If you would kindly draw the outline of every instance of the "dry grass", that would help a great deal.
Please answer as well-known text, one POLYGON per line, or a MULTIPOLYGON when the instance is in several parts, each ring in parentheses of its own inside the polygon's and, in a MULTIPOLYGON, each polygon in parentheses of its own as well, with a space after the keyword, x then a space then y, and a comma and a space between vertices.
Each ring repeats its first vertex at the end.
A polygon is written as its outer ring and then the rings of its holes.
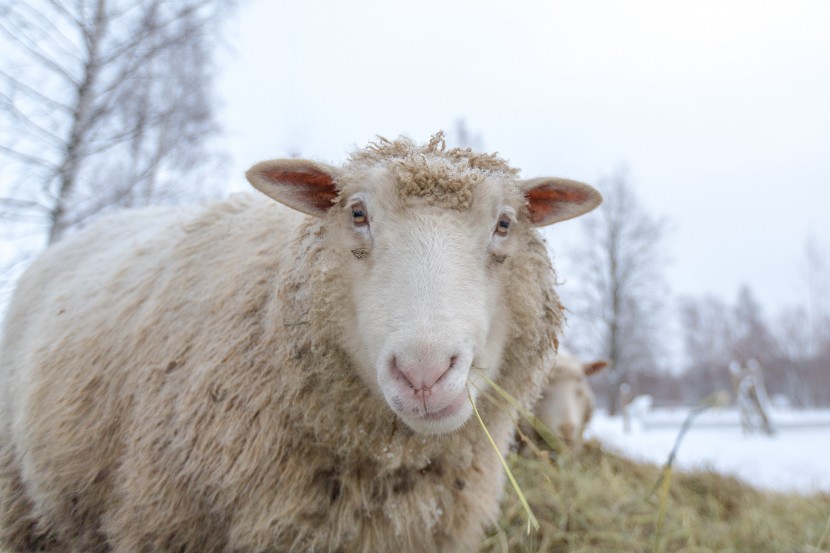
POLYGON ((648 496, 660 474, 660 467, 636 463, 603 450, 597 442, 589 442, 580 454, 564 453, 554 462, 544 453, 531 453, 510 458, 511 468, 542 527, 528 535, 526 515, 515 493, 508 489, 498 530, 481 544, 480 553, 569 552, 681 553, 728 552, 742 553, 765 552, 817 553, 830 551, 830 495, 803 496, 792 494, 763 493, 735 479, 709 472, 674 473, 670 481, 659 536, 657 531, 660 514, 660 490, 648 496))

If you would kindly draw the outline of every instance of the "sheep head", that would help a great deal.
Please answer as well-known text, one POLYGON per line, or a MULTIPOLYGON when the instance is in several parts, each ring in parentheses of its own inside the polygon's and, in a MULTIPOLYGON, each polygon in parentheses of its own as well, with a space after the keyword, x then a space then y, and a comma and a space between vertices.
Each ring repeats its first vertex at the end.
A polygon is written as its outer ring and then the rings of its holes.
POLYGON ((592 418, 595 400, 590 384, 587 377, 598 373, 608 366, 608 362, 604 360, 587 362, 560 349, 552 375, 536 408, 536 415, 546 425, 568 446, 576 450, 580 450, 584 430, 592 418))
MULTIPOLYGON (((381 141, 353 155, 345 166, 338 168, 307 160, 293 159, 261 162, 246 173, 253 186, 277 201, 322 220, 328 245, 341 271, 348 298, 341 321, 343 346, 366 383, 416 433, 439 434, 458 429, 473 413, 467 397, 468 380, 475 382, 481 371, 495 379, 506 343, 510 314, 505 301, 506 271, 522 269, 511 265, 511 256, 525 246, 536 228, 589 212, 601 202, 601 195, 588 185, 558 178, 517 179, 517 172, 497 156, 445 148, 440 133, 429 144, 419 147, 407 140, 381 141)), ((474 400, 483 385, 469 387, 474 400)))

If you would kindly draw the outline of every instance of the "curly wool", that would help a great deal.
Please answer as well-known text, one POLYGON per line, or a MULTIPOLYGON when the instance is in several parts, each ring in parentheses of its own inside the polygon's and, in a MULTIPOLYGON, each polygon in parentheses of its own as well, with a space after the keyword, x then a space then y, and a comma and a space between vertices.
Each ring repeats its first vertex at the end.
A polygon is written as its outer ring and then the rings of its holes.
POLYGON ((486 177, 495 176, 511 179, 518 175, 518 170, 509 166, 507 162, 494 153, 490 154, 473 152, 470 148, 455 148, 447 149, 443 131, 438 131, 424 146, 419 146, 407 138, 400 138, 393 141, 380 137, 364 149, 352 154, 350 160, 354 167, 383 165, 393 171, 399 184, 398 191, 402 198, 413 197, 424 200, 429 205, 437 205, 458 210, 469 209, 474 188, 486 177))

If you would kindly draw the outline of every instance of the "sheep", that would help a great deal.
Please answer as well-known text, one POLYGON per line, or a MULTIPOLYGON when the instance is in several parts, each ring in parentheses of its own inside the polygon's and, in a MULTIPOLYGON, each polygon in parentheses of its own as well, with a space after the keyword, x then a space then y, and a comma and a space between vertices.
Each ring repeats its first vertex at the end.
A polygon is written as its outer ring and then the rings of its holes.
POLYGON ((595 402, 595 398, 587 378, 600 371, 608 365, 607 361, 601 360, 587 362, 561 348, 556 356, 553 370, 539 400, 534 407, 534 415, 539 421, 567 446, 578 452, 581 449, 584 431, 592 416, 595 402))
POLYGON ((378 138, 338 167, 303 159, 265 161, 250 168, 246 177, 262 195, 235 196, 210 206, 147 209, 107 217, 48 249, 28 270, 15 291, 5 328, 0 375, 0 540, 14 551, 159 552, 471 552, 496 517, 505 477, 498 458, 472 414, 472 400, 503 453, 510 444, 514 412, 478 400, 489 376, 528 408, 541 390, 556 347, 563 312, 552 286, 556 277, 537 227, 579 216, 600 204, 601 196, 589 185, 558 178, 518 179, 518 171, 497 155, 447 147, 440 132, 426 144, 378 138))

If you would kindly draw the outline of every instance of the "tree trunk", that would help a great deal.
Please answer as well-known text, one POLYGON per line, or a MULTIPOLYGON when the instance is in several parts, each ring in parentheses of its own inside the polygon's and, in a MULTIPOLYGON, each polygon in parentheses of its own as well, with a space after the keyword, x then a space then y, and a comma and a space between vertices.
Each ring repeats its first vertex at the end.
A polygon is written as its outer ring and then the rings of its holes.
POLYGON ((67 205, 76 187, 82 145, 91 122, 89 116, 94 98, 94 88, 100 68, 100 58, 99 47, 107 27, 106 8, 106 0, 97 0, 92 32, 87 34, 87 55, 83 78, 78 88, 68 139, 58 174, 59 185, 55 199, 55 204, 50 214, 50 225, 48 239, 49 245, 60 239, 69 225, 67 205))

